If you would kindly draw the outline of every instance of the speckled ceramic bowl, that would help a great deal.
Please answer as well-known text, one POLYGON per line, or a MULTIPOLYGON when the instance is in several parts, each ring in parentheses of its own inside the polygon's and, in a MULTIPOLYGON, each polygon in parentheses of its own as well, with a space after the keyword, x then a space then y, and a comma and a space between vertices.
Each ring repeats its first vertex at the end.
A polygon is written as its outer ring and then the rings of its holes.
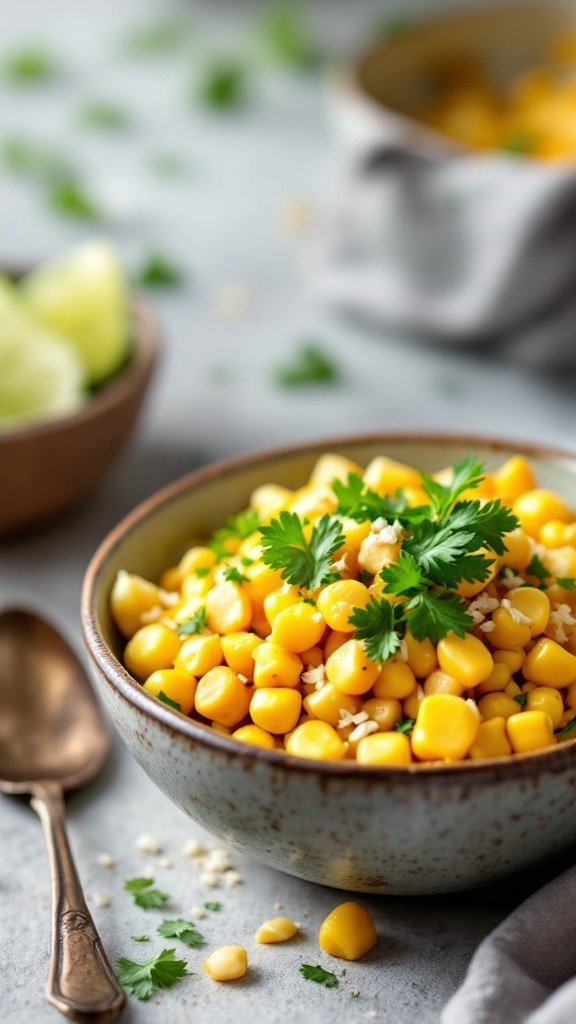
MULTIPOLYGON (((432 472, 472 451, 494 468, 517 449, 515 445, 467 439, 383 435, 293 447, 213 465, 173 483, 139 506, 110 533, 95 555, 86 574, 82 603, 83 629, 96 680, 119 734, 142 766, 174 803, 219 838, 271 866, 303 878, 342 889, 376 893, 421 894, 456 890, 489 882, 563 848, 576 839, 576 740, 539 753, 489 761, 401 768, 362 767, 351 763, 318 763, 240 744, 165 706, 142 689, 121 666, 122 642, 111 620, 108 605, 112 583, 119 568, 155 578, 193 541, 203 536, 245 505, 253 488, 271 480, 294 488, 303 483, 321 452, 335 450, 363 464, 381 452, 432 472)), ((534 449, 527 451, 543 485, 562 491, 576 505, 576 456, 534 449)))

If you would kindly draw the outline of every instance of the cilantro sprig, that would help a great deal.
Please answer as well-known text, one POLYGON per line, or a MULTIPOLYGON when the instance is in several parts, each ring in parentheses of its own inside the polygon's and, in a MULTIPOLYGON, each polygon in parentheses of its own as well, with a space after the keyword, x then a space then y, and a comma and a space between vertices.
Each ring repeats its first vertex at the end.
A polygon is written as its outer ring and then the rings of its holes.
POLYGON ((147 960, 138 962, 125 957, 118 958, 116 962, 116 974, 121 985, 129 992, 142 1001, 148 1001, 158 989, 170 988, 184 977, 190 973, 184 960, 177 960, 175 954, 175 949, 164 949, 155 956, 147 960))
POLYGON ((311 591, 324 584, 332 582, 339 578, 339 574, 333 570, 333 555, 345 542, 339 520, 329 515, 324 515, 312 529, 309 540, 307 539, 301 519, 296 513, 282 510, 277 519, 273 519, 270 524, 261 527, 262 541, 262 560, 272 568, 280 570, 282 578, 292 585, 311 591))
POLYGON ((194 612, 190 619, 180 624, 177 628, 177 634, 179 638, 184 638, 188 636, 196 635, 202 633, 206 627, 207 618, 206 617, 206 609, 202 606, 194 612))
POLYGON ((224 526, 215 532, 210 543, 210 548, 219 560, 232 554, 240 541, 247 538, 259 529, 259 518, 257 510, 253 508, 248 508, 228 520, 224 526))
POLYGON ((170 897, 165 893, 153 887, 153 879, 145 877, 135 877, 124 882, 124 890, 132 894, 136 905, 144 909, 159 908, 169 901, 170 897))
POLYGON ((323 985, 327 988, 332 988, 337 987, 339 983, 336 975, 331 972, 327 971, 319 965, 302 964, 299 970, 300 974, 306 979, 323 985))
POLYGON ((161 922, 157 929, 158 933, 165 937, 178 939, 191 947, 195 947, 201 945, 204 941, 204 937, 197 929, 193 922, 180 918, 176 919, 167 919, 161 922))

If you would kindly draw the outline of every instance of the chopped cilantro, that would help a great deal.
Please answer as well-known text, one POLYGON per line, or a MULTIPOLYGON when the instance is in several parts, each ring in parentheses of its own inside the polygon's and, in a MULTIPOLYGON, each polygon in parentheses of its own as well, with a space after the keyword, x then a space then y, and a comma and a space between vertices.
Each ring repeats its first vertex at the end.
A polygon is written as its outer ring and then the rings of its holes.
POLYGON ((143 935, 135 935, 131 936, 132 940, 136 942, 146 942, 150 941, 150 937, 146 934, 141 934, 143 935))
POLYGON ((246 103, 248 74, 245 65, 235 58, 221 55, 212 57, 204 66, 198 86, 197 95, 202 105, 213 110, 229 110, 241 107, 246 103))
POLYGON ((136 283, 144 287, 177 287, 183 282, 183 274, 180 268, 163 256, 157 253, 151 253, 145 260, 136 275, 136 283))
POLYGON ((576 715, 563 727, 555 730, 555 735, 559 737, 560 740, 565 740, 573 738, 576 738, 576 715))
POLYGON ((177 635, 181 638, 202 633, 206 626, 206 611, 204 607, 199 607, 194 613, 189 620, 179 625, 177 629, 177 635))
POLYGON ((404 734, 409 734, 413 730, 415 723, 415 719, 408 717, 399 719, 394 726, 394 731, 404 734))
POLYGON ((113 131, 121 131, 130 126, 130 118, 126 110, 119 105, 104 101, 94 101, 85 105, 79 112, 79 121, 81 125, 91 128, 113 131))
POLYGON ((453 467, 453 475, 451 483, 447 485, 441 484, 425 473, 421 474, 424 489, 430 500, 431 508, 435 519, 442 519, 464 491, 478 486, 484 480, 482 463, 474 457, 470 456, 456 462, 453 467))
POLYGON ((135 27, 128 31, 120 41, 119 49, 122 54, 135 58, 154 58, 170 55, 183 47, 189 32, 189 25, 181 19, 163 19, 135 27))
POLYGON ((302 964, 299 971, 305 979, 316 982, 323 985, 327 988, 337 987, 339 983, 337 977, 332 973, 327 971, 319 965, 314 966, 309 964, 302 964))
POLYGON ((177 702, 173 700, 169 697, 161 690, 158 694, 158 699, 162 702, 176 710, 181 712, 181 705, 177 702))
POLYGON ((204 908, 210 911, 216 912, 222 910, 222 903, 215 901, 208 901, 203 904, 204 908))
POLYGON ((69 217, 87 221, 95 221, 100 219, 101 214, 95 202, 85 190, 75 181, 69 179, 55 182, 49 191, 48 196, 49 205, 56 211, 69 217))
POLYGON ((355 608, 348 621, 355 627, 357 638, 364 641, 365 652, 371 660, 378 662, 388 660, 401 645, 401 636, 395 627, 395 619, 394 606, 384 598, 378 599, 372 598, 364 608, 355 608))
POLYGON ((333 570, 333 555, 345 543, 339 520, 329 515, 324 515, 312 529, 309 541, 306 537, 302 522, 297 514, 284 510, 279 513, 279 517, 260 529, 263 538, 262 549, 262 560, 271 567, 280 570, 282 578, 293 585, 310 590, 340 578, 333 570))
POLYGON ((534 134, 527 131, 518 130, 503 139, 500 145, 502 151, 511 155, 524 155, 533 152, 537 144, 537 139, 534 134))
POLYGON ((4 75, 14 84, 32 85, 45 83, 57 77, 58 71, 55 59, 49 52, 38 47, 31 46, 7 55, 4 61, 4 75))
POLYGON ((309 70, 318 66, 319 54, 312 40, 302 4, 291 2, 277 2, 263 12, 258 28, 263 50, 279 64, 302 70, 309 70))
POLYGON ((299 387, 317 384, 334 384, 340 381, 341 373, 335 361, 324 352, 321 347, 314 343, 305 343, 298 348, 289 362, 277 368, 274 375, 277 384, 286 388, 299 387))
POLYGON ((227 521, 225 526, 215 532, 209 545, 219 560, 233 553, 237 543, 233 543, 232 549, 229 542, 237 542, 245 539, 259 529, 259 517, 256 509, 250 508, 239 513, 227 521))
POLYGON ((559 586, 567 590, 572 591, 576 590, 576 578, 572 577, 557 577, 556 582, 559 586))
POLYGON ((134 903, 138 906, 144 909, 156 908, 165 904, 170 898, 167 894, 158 890, 153 887, 153 880, 145 877, 137 877, 127 880, 124 884, 124 889, 133 895, 134 903))
POLYGON ((528 693, 521 693, 514 695, 513 700, 517 702, 521 707, 525 707, 527 703, 528 697, 528 693))
POLYGON ((525 570, 525 574, 536 578, 540 587, 545 586, 550 578, 550 574, 537 554, 534 554, 525 570))
POLYGON ((247 577, 240 572, 237 567, 233 566, 227 566, 223 572, 223 576, 225 580, 233 582, 242 583, 247 581, 247 577))
POLYGON ((128 991, 142 1001, 148 1001, 157 990, 171 987, 188 974, 185 961, 175 959, 175 949, 163 949, 160 953, 146 961, 137 962, 124 957, 118 958, 116 962, 116 974, 121 985, 128 991))
POLYGON ((194 947, 203 944, 204 938, 197 929, 194 923, 183 919, 169 919, 162 922, 157 929, 158 933, 164 937, 172 938, 176 938, 180 940, 190 947, 194 947))
POLYGON ((198 566, 194 571, 194 575, 199 578, 204 578, 208 576, 211 570, 211 566, 198 566))
POLYGON ((14 174, 31 176, 39 178, 51 179, 62 176, 66 168, 65 162, 61 154, 55 149, 45 143, 18 136, 13 136, 4 140, 1 146, 1 158, 6 168, 14 174))

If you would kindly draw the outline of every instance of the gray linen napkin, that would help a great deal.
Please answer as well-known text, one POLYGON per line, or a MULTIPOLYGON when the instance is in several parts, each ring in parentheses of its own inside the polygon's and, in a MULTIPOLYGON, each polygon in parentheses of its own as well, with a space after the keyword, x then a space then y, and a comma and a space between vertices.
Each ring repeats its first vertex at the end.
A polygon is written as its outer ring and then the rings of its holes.
POLYGON ((347 311, 400 330, 447 344, 488 345, 505 350, 512 359, 530 365, 567 366, 576 364, 576 169, 502 155, 438 154, 422 155, 399 142, 384 142, 356 154, 337 190, 321 247, 318 286, 322 296, 347 311))
POLYGON ((481 943, 473 958, 463 984, 446 1006, 440 1024, 576 1024, 576 866, 562 874, 526 900, 496 929, 481 943))

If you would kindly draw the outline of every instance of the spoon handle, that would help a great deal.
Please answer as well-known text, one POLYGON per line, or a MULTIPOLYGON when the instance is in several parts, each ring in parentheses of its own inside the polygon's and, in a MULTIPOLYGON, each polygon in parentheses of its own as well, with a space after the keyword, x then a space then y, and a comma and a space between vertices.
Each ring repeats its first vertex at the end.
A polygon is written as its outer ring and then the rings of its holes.
POLYGON ((99 936, 85 902, 66 835, 64 802, 61 787, 51 784, 47 784, 35 789, 31 805, 41 820, 49 855, 52 886, 52 936, 50 969, 46 989, 46 998, 62 1013, 73 1020, 98 1024, 116 1020, 125 1004, 125 995, 116 978, 106 956, 99 936))

